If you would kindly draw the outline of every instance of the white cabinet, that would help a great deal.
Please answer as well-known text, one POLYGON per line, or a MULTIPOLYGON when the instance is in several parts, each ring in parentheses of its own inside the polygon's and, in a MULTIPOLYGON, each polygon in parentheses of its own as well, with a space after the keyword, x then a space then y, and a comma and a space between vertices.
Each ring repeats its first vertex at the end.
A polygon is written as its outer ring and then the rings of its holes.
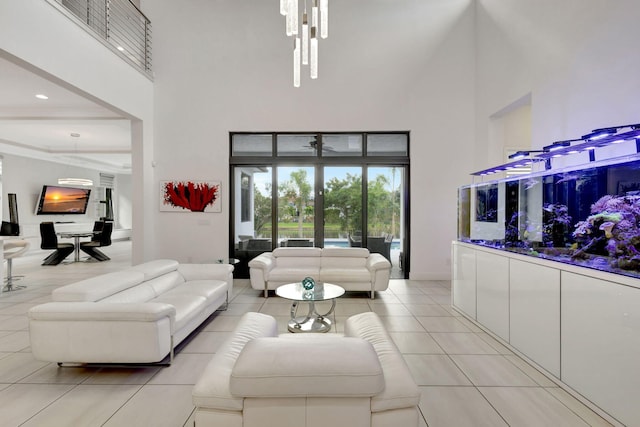
POLYGON ((477 321, 488 328, 494 333, 506 341, 509 341, 509 259, 501 255, 478 251, 476 254, 476 271, 477 303, 477 321))
POLYGON ((628 426, 640 426, 640 406, 637 401, 640 387, 640 280, 629 277, 468 244, 453 242, 453 257, 452 305, 502 339, 515 349, 619 421, 628 426))
POLYGON ((452 278, 453 283, 452 290, 452 305, 463 312, 471 318, 476 319, 476 250, 465 246, 453 244, 452 249, 452 267, 453 271, 452 278))
POLYGON ((562 314, 561 318, 562 332, 562 381, 576 390, 628 426, 640 426, 640 409, 638 403, 638 394, 640 387, 640 289, 568 272, 562 271, 562 314))
POLYGON ((560 270, 514 259, 509 259, 510 306, 510 344, 557 378, 560 378, 560 270))

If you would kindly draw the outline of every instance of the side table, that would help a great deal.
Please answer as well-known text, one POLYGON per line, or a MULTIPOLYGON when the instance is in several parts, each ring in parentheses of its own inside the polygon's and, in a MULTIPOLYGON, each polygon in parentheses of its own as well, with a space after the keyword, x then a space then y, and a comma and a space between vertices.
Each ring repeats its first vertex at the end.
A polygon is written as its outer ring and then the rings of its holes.
POLYGON ((334 311, 337 298, 343 295, 346 291, 342 287, 337 285, 328 283, 317 282, 312 290, 305 290, 301 283, 293 283, 282 285, 276 289, 276 295, 286 299, 293 300, 292 306, 290 311, 291 319, 288 323, 288 330, 295 333, 300 332, 318 332, 323 333, 327 332, 331 329, 332 321, 328 318, 334 311), (331 308, 326 313, 322 314, 318 313, 315 306, 315 302, 331 300, 331 308), (306 316, 297 316, 297 310, 299 302, 307 302, 309 305, 309 310, 306 316))

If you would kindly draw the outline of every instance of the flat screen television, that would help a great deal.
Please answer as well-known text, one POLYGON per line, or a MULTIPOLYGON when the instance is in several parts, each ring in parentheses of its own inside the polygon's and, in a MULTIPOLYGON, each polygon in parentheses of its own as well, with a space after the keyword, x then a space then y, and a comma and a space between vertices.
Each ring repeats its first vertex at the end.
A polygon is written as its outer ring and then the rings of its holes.
POLYGON ((36 215, 56 215, 79 214, 85 214, 87 209, 89 199, 91 190, 86 188, 80 188, 44 185, 40 194, 36 210, 36 215))

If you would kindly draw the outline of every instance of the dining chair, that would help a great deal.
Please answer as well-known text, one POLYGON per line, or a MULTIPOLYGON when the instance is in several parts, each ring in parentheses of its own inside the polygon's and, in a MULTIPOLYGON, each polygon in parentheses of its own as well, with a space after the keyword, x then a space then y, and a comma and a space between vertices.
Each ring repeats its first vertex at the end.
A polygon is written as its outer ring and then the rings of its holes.
POLYGON ((91 257, 99 261, 106 261, 111 259, 97 248, 102 247, 111 246, 111 237, 113 229, 113 222, 102 221, 101 230, 96 232, 96 228, 100 228, 100 225, 94 225, 94 234, 90 242, 80 242, 80 249, 91 257))
POLYGON ((75 246, 71 243, 58 243, 58 239, 55 230, 54 222, 40 222, 41 245, 41 249, 55 249, 55 251, 45 258, 42 265, 57 265, 75 250, 75 246))

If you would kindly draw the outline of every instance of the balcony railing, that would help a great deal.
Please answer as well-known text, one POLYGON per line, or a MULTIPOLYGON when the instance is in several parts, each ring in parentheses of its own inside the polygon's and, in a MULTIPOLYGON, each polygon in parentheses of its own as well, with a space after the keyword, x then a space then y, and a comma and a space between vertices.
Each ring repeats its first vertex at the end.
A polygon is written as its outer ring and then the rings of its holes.
POLYGON ((93 33, 113 47, 122 57, 148 76, 152 78, 152 70, 151 43, 152 39, 151 22, 130 0, 55 0, 90 28, 93 33))

